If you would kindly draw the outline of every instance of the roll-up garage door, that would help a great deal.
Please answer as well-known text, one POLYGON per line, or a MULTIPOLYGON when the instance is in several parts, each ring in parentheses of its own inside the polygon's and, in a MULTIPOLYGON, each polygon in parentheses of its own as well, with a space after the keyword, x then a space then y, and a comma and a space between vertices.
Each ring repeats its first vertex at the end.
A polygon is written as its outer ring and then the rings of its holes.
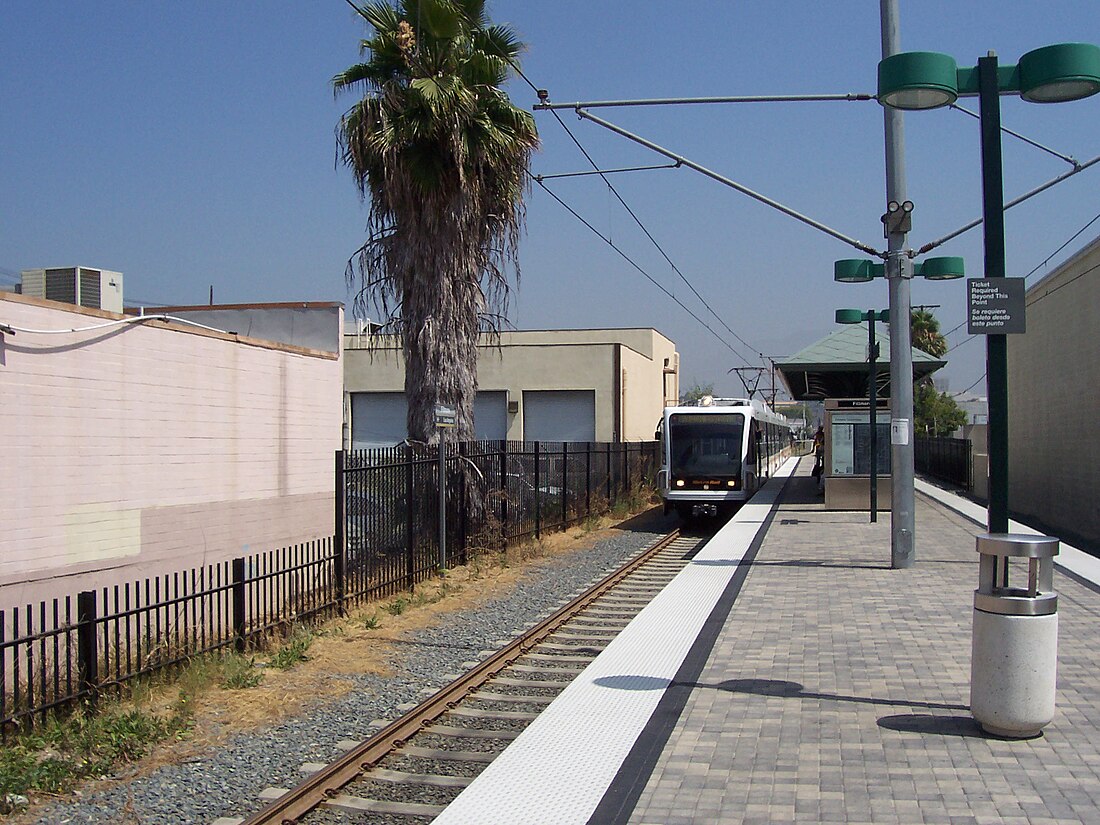
POLYGON ((475 397, 474 414, 475 436, 477 440, 505 440, 507 436, 507 393, 503 391, 479 391, 475 397))
POLYGON ((560 391, 523 391, 523 404, 524 440, 529 441, 559 441, 580 442, 595 441, 595 390, 564 390, 560 391))
POLYGON ((352 417, 351 426, 352 449, 369 449, 394 446, 405 439, 407 435, 406 419, 407 407, 404 392, 366 392, 351 394, 352 417))
MULTIPOLYGON (((352 449, 366 449, 393 446, 403 441, 407 436, 406 422, 407 406, 404 392, 367 392, 351 394, 352 412, 352 449)), ((479 391, 475 397, 474 412, 476 438, 480 440, 504 440, 507 436, 507 394, 502 391, 479 391)))

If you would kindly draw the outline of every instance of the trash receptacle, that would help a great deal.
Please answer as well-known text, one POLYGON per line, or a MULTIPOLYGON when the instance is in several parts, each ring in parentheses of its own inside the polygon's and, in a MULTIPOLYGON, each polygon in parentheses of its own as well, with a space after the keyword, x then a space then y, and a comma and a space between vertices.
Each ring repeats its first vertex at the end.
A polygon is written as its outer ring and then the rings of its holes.
POLYGON ((1053 590, 1053 557, 1059 553, 1059 540, 1046 536, 1019 534, 979 534, 976 543, 980 558, 979 585, 974 594, 970 706, 972 714, 987 733, 1008 738, 1026 738, 1038 735, 1053 718, 1055 705, 1058 624, 1056 595, 1053 590))

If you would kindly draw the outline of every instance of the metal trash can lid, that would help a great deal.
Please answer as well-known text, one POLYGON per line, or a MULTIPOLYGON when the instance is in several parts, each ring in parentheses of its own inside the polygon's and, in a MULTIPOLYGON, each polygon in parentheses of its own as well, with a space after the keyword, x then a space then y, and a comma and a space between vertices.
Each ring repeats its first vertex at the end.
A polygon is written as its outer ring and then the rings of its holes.
POLYGON ((1020 557, 1053 557, 1059 553, 1060 543, 1057 538, 1048 536, 1016 533, 986 533, 976 536, 976 548, 979 553, 990 555, 1020 557))

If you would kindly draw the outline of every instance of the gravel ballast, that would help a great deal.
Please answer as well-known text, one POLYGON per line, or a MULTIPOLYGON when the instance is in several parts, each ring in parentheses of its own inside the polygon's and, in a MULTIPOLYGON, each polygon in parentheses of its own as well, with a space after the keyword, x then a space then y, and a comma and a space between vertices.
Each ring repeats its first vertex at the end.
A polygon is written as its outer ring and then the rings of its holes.
POLYGON ((247 816, 263 806, 257 795, 266 787, 292 787, 302 780, 301 765, 307 762, 328 762, 340 755, 336 744, 346 739, 361 740, 371 735, 370 721, 400 717, 398 705, 423 701, 425 688, 440 689, 465 668, 477 651, 490 649, 556 611, 562 603, 593 584, 666 533, 675 522, 661 517, 658 510, 630 522, 630 529, 616 531, 587 548, 531 562, 518 586, 471 609, 447 614, 436 626, 413 632, 392 663, 392 675, 355 675, 356 688, 338 699, 307 709, 303 714, 267 728, 236 735, 227 744, 202 758, 161 768, 139 779, 119 780, 117 786, 85 792, 84 796, 51 804, 39 814, 36 823, 140 823, 144 825, 207 825, 222 816, 247 816))

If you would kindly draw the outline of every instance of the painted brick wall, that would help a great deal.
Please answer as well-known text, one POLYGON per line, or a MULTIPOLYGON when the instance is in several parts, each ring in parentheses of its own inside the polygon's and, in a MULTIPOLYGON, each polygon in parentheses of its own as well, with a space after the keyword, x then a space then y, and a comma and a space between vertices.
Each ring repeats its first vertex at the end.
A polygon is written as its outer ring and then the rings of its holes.
MULTIPOLYGON (((29 333, 5 334, 0 345, 0 429, 4 458, 0 487, 0 607, 198 565, 332 534, 333 454, 341 440, 342 365, 338 353, 323 353, 210 333, 157 321, 94 330, 50 335, 29 333)), ((0 296, 0 323, 19 328, 65 330, 101 324, 120 317, 19 296, 0 296)))

